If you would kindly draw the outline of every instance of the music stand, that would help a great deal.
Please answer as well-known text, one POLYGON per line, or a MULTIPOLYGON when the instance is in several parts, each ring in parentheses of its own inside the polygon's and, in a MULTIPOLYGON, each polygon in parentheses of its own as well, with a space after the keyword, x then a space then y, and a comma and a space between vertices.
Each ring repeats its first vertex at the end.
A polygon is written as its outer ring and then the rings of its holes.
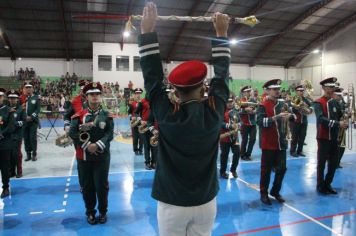
POLYGON ((46 117, 49 122, 51 126, 50 129, 47 134, 46 139, 47 140, 52 130, 54 130, 57 135, 59 135, 59 134, 56 129, 55 126, 55 124, 59 117, 61 113, 62 112, 57 111, 53 111, 43 110, 45 111, 41 111, 41 113, 46 115, 46 117), (53 113, 54 117, 53 123, 52 120, 50 118, 50 114, 51 116, 53 113))

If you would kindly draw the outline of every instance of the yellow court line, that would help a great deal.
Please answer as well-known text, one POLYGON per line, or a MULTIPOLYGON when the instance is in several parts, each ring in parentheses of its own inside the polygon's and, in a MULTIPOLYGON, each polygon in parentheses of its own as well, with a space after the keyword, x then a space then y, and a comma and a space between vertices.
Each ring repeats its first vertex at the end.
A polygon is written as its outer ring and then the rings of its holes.
POLYGON ((132 139, 131 138, 127 139, 124 138, 120 135, 119 135, 115 137, 115 141, 126 144, 132 144, 132 139))

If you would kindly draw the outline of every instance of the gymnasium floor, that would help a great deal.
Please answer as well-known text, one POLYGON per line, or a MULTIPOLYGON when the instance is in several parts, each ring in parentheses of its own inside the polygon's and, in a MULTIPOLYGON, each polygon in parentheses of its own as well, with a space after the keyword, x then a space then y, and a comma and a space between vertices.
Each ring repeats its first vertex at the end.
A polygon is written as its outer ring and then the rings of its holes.
MULTIPOLYGON (((39 154, 37 162, 24 162, 24 178, 11 180, 11 197, 0 201, 0 235, 121 235, 158 235, 156 216, 156 203, 150 196, 151 188, 154 172, 144 170, 143 156, 134 156, 131 145, 121 139, 113 140, 111 149, 112 153, 111 162, 108 222, 104 225, 88 226, 84 212, 84 207, 81 194, 79 190, 76 166, 73 156, 73 147, 62 148, 56 147, 53 143, 56 136, 52 131, 47 141, 41 136, 39 143, 39 154)), ((356 235, 356 172, 356 143, 354 149, 346 152, 342 162, 343 169, 337 170, 333 184, 339 195, 320 196, 315 190, 316 174, 316 155, 315 120, 313 115, 310 119, 305 149, 306 158, 288 158, 287 166, 288 168, 281 193, 288 201, 282 205, 274 201, 272 207, 260 204, 258 188, 260 168, 260 150, 256 144, 252 162, 241 161, 238 168, 239 179, 220 180, 220 191, 218 195, 218 211, 214 228, 213 235, 318 235, 356 235)), ((129 123, 125 120, 116 120, 116 130, 126 131, 129 123)), ((40 133, 47 135, 49 125, 48 121, 43 120, 40 133)), ((62 133, 60 121, 56 123, 58 132, 62 133)))

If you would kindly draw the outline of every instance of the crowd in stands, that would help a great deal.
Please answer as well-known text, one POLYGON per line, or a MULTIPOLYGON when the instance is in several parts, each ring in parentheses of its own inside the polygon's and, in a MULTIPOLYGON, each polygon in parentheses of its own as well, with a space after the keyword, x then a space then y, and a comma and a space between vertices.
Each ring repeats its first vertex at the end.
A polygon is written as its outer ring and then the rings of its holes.
POLYGON ((21 81, 27 80, 31 80, 35 78, 36 77, 36 73, 33 68, 28 69, 28 68, 27 66, 25 70, 22 69, 24 68, 20 68, 17 74, 17 80, 23 80, 21 81))

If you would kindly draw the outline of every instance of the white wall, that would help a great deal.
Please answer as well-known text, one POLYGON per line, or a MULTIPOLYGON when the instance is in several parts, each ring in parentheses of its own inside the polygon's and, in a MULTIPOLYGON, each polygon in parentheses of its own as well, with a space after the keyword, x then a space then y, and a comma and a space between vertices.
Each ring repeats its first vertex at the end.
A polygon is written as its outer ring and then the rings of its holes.
POLYGON ((71 75, 74 71, 78 76, 89 77, 93 77, 92 70, 92 60, 72 60, 68 62, 64 59, 50 59, 42 58, 44 59, 32 58, 23 58, 20 60, 12 61, 8 58, 0 58, 0 76, 9 76, 13 75, 15 70, 19 70, 22 67, 24 70, 27 66, 29 68, 33 67, 37 74, 41 76, 59 76, 63 75, 68 71, 71 75))
POLYGON ((122 52, 119 44, 109 43, 101 43, 93 42, 93 80, 103 83, 104 82, 112 82, 114 83, 119 82, 121 88, 127 87, 130 80, 134 83, 134 88, 139 87, 143 88, 143 81, 142 72, 140 71, 137 72, 133 71, 133 56, 139 56, 138 44, 125 44, 122 52), (112 55, 112 71, 98 71, 98 55, 112 55), (129 56, 129 71, 116 71, 116 56, 129 56))
POLYGON ((347 88, 348 83, 353 83, 355 86, 356 76, 356 24, 353 24, 325 42, 319 48, 322 52, 319 54, 312 54, 299 63, 298 67, 302 72, 302 78, 311 78, 315 89, 320 91, 319 81, 323 79, 332 76, 337 77, 342 87, 347 88))

